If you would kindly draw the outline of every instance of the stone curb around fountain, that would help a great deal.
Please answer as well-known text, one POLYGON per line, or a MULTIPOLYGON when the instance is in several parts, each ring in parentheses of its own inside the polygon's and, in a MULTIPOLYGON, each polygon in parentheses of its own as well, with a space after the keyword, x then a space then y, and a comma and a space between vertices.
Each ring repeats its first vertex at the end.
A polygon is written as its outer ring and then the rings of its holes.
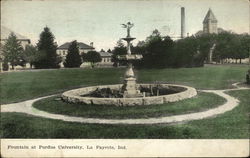
POLYGON ((118 84, 114 85, 108 85, 96 86, 80 88, 67 91, 62 94, 62 98, 67 102, 74 103, 86 104, 103 105, 125 106, 144 106, 154 104, 162 104, 166 103, 179 101, 185 99, 193 97, 197 95, 197 93, 196 89, 191 87, 187 86, 172 84, 137 84, 138 88, 140 86, 147 87, 159 85, 164 87, 165 88, 170 88, 175 89, 173 88, 183 89, 184 91, 172 94, 155 96, 146 97, 130 98, 105 98, 87 97, 83 97, 80 95, 84 95, 89 93, 92 92, 98 88, 100 89, 103 88, 108 88, 116 90, 119 90, 122 86, 121 84, 118 84))

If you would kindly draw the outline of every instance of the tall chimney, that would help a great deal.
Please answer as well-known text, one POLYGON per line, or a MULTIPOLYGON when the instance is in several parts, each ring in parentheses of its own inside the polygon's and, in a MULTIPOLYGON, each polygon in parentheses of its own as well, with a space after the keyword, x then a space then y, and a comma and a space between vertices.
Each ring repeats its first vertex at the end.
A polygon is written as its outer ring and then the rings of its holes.
POLYGON ((181 38, 184 38, 185 32, 185 8, 183 7, 181 7, 181 38))

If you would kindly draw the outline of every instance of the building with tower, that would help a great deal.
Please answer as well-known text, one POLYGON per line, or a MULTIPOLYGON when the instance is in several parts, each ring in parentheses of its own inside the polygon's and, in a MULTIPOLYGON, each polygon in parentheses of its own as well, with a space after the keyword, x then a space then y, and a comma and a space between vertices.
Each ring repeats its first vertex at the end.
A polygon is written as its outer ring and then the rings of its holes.
POLYGON ((213 33, 217 34, 218 32, 218 30, 217 25, 218 21, 215 16, 211 9, 209 7, 209 9, 203 21, 203 33, 213 33))

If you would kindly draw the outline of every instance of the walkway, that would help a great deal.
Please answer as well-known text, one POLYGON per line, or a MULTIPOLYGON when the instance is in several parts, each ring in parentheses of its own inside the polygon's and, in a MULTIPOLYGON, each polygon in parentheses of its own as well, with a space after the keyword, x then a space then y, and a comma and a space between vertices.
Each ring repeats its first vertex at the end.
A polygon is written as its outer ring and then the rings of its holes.
POLYGON ((226 99, 226 103, 223 104, 215 108, 200 112, 170 116, 154 118, 142 119, 104 119, 94 118, 74 117, 65 115, 48 113, 37 109, 32 106, 33 103, 38 100, 54 96, 55 95, 45 96, 47 97, 42 97, 17 103, 2 105, 1 108, 1 112, 15 112, 24 113, 35 116, 52 119, 61 120, 69 122, 89 123, 102 124, 158 124, 163 123, 167 124, 171 123, 172 124, 202 119, 215 116, 221 114, 222 114, 233 109, 234 108, 239 105, 239 100, 227 94, 224 92, 236 90, 250 89, 250 88, 243 87, 239 87, 236 82, 236 84, 232 84, 236 87, 235 89, 219 90, 200 90, 202 91, 216 94, 226 99))

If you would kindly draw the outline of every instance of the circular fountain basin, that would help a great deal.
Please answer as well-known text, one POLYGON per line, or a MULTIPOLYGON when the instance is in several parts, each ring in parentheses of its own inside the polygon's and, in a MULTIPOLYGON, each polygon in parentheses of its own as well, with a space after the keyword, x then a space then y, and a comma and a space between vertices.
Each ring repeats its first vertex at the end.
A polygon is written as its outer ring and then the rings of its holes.
POLYGON ((139 88, 149 88, 153 86, 159 86, 159 85, 164 88, 176 91, 176 93, 164 95, 152 96, 141 97, 133 98, 101 98, 86 96, 97 89, 108 88, 115 90, 120 90, 122 86, 122 84, 119 84, 115 85, 108 85, 94 86, 75 89, 67 91, 62 94, 62 99, 67 102, 72 103, 90 104, 95 105, 103 105, 124 106, 138 106, 156 104, 160 104, 179 101, 184 99, 193 97, 197 95, 197 93, 196 89, 188 86, 179 85, 171 84, 137 84, 138 89, 139 88))

